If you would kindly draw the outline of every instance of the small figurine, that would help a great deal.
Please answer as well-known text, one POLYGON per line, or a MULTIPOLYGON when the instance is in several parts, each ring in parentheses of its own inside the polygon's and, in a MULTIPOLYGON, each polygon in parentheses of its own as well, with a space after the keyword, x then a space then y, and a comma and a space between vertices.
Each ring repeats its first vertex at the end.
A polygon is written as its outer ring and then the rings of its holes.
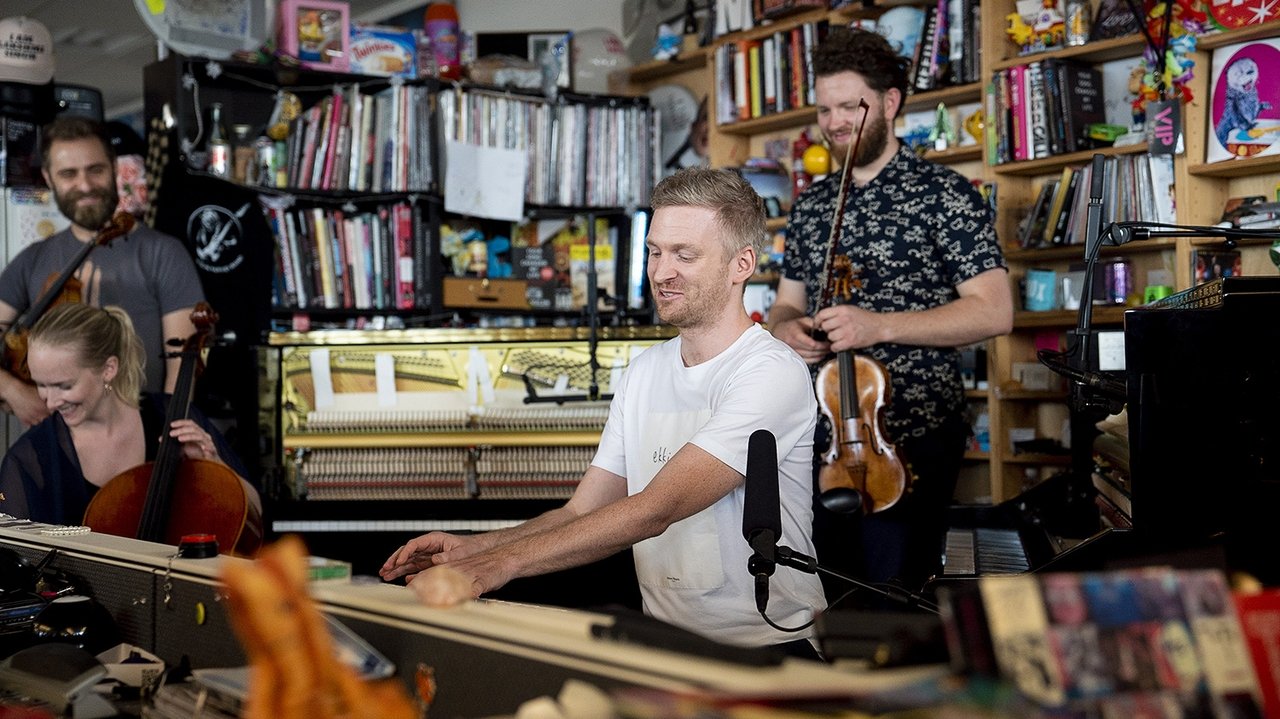
POLYGON ((958 139, 951 115, 944 103, 940 102, 936 108, 935 123, 928 136, 934 150, 941 151, 958 144, 958 139))
POLYGON ((980 144, 984 141, 984 134, 986 126, 985 119, 985 113, 983 109, 979 108, 969 115, 963 122, 964 130, 980 144))
POLYGON ((655 60, 668 60, 678 56, 682 43, 682 38, 675 28, 663 23, 658 26, 657 36, 652 54, 655 60))

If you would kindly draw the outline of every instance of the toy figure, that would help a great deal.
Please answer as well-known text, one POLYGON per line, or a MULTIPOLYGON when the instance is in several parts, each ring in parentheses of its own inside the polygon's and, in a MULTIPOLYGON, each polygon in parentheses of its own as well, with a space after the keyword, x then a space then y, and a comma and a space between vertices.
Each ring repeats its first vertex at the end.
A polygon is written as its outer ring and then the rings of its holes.
POLYGON ((663 23, 658 26, 654 49, 652 55, 655 60, 668 60, 677 56, 681 48, 682 38, 673 26, 663 23))
POLYGON ((944 103, 939 103, 936 109, 935 123, 928 136, 929 141, 935 150, 941 151, 958 144, 958 138, 949 112, 944 103))

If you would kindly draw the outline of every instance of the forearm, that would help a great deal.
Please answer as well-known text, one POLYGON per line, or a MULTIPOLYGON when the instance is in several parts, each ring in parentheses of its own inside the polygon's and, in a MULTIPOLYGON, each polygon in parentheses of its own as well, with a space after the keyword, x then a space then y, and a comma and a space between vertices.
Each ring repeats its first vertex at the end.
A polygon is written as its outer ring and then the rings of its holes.
POLYGON ((943 305, 926 310, 883 313, 879 315, 882 326, 881 341, 907 345, 938 347, 957 347, 981 342, 1007 331, 1005 321, 979 297, 962 297, 943 305))
POLYGON ((473 535, 471 541, 478 546, 477 553, 491 550, 525 540, 532 536, 555 529, 573 521, 578 516, 566 505, 546 512, 514 526, 473 535))
POLYGON ((631 511, 634 501, 623 500, 584 515, 575 517, 558 528, 549 526, 531 531, 517 540, 500 544, 489 552, 502 554, 501 561, 509 567, 513 578, 535 576, 579 566, 603 559, 631 546, 636 542, 661 533, 667 525, 660 521, 649 521, 641 514, 631 511))

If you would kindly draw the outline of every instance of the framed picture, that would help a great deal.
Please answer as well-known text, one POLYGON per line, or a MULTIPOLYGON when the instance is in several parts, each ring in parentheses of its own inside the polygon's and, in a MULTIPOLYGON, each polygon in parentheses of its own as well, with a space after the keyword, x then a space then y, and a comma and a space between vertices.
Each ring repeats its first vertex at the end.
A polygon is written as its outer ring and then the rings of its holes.
POLYGON ((532 62, 540 64, 544 54, 548 52, 553 53, 559 69, 557 76, 557 86, 561 88, 569 88, 572 76, 570 66, 572 53, 571 38, 567 32, 529 33, 526 38, 527 48, 527 58, 532 62))
POLYGON ((332 71, 346 71, 349 66, 349 39, 350 31, 349 8, 347 3, 328 0, 282 0, 280 7, 281 29, 281 46, 286 53, 297 58, 303 66, 319 70, 332 71))
POLYGON ((1273 38, 1221 47, 1213 49, 1209 110, 1211 131, 1206 139, 1206 163, 1262 155, 1280 154, 1280 39, 1273 38))

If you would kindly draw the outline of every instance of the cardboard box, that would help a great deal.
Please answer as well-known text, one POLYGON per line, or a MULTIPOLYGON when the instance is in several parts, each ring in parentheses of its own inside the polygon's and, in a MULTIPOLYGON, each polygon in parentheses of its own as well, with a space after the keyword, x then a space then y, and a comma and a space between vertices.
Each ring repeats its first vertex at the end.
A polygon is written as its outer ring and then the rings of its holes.
POLYGON ((527 283, 522 280, 481 278, 477 277, 445 277, 443 281, 443 307, 455 308, 529 310, 530 306, 527 296, 527 283))

